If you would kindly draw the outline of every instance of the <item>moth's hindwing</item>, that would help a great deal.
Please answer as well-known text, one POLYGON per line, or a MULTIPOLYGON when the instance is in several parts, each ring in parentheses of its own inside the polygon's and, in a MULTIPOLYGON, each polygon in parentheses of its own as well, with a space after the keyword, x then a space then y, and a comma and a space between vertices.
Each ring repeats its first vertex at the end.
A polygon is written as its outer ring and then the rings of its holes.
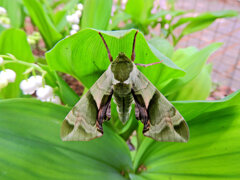
POLYGON ((152 138, 158 141, 179 142, 187 142, 189 138, 189 129, 187 124, 184 119, 175 107, 166 99, 148 79, 137 69, 137 73, 135 81, 141 82, 143 83, 134 83, 133 90, 133 94, 136 106, 138 109, 138 115, 140 119, 144 124, 144 135, 152 138))
POLYGON ((110 101, 106 101, 106 96, 111 96, 111 80, 107 75, 107 70, 96 82, 90 89, 79 101, 68 114, 65 119, 62 125, 61 132, 61 136, 62 140, 67 141, 86 141, 102 136, 102 132, 97 121, 99 115, 98 113, 100 108, 105 106, 110 101), (104 102, 101 101, 104 99, 104 102))

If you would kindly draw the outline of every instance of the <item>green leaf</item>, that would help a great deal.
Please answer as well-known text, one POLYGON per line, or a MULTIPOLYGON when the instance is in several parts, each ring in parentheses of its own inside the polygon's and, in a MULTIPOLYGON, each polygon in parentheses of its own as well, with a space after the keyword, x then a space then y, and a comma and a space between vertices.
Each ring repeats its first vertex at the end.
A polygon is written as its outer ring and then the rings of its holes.
MULTIPOLYGON (((176 61, 177 66, 178 65, 186 71, 186 75, 183 77, 178 78, 173 80, 169 83, 162 89, 161 88, 161 92, 165 94, 165 95, 169 95, 175 92, 181 88, 181 87, 189 82, 197 76, 201 71, 209 56, 215 51, 223 44, 221 43, 214 43, 206 47, 195 53, 191 53, 193 54, 190 56, 187 55, 186 57, 184 56, 181 60, 176 61)), ((196 51, 191 48, 190 50, 193 52, 196 51)))
POLYGON ((189 23, 188 24, 184 29, 183 28, 182 35, 186 35, 194 32, 202 30, 206 28, 213 23, 216 19, 221 18, 230 18, 238 15, 238 12, 233 10, 224 10, 220 11, 210 12, 203 13, 196 17, 186 17, 180 18, 178 22, 173 25, 173 29, 185 23, 189 23))
POLYGON ((97 178, 100 179, 109 179, 125 179, 121 174, 127 174, 132 168, 132 164, 129 150, 126 143, 110 129, 106 126, 103 127, 105 132, 103 137, 87 142, 62 142, 60 138, 60 126, 62 121, 70 109, 65 107, 49 103, 45 103, 32 99, 14 99, 10 100, 4 100, 0 101, 0 156, 1 178, 5 179, 28 179, 87 179, 92 180, 97 178))
POLYGON ((161 53, 165 55, 166 57, 171 58, 174 52, 174 47, 172 46, 168 40, 158 37, 157 37, 150 39, 148 42, 161 52, 161 53))
POLYGON ((62 37, 62 36, 57 30, 50 18, 44 10, 40 2, 36 0, 23 0, 23 2, 26 7, 31 18, 35 24, 38 28, 43 38, 48 49, 49 49, 54 46, 56 42, 60 40, 62 37))
POLYGON ((211 77, 211 71, 212 67, 211 64, 208 64, 204 66, 201 71, 195 78, 190 81, 176 92, 175 93, 168 96, 168 100, 206 100, 209 95, 211 91, 212 84, 211 77))
POLYGON ((108 26, 109 21, 111 16, 112 2, 112 0, 106 0, 102 1, 96 0, 86 0, 84 4, 84 7, 82 19, 81 28, 93 28, 101 30, 106 30, 108 26))
POLYGON ((7 11, 7 15, 10 19, 11 27, 18 28, 19 28, 23 26, 25 16, 22 1, 20 0, 0 0, 0 6, 5 8, 7 11))
POLYGON ((188 117, 193 119, 187 119, 190 130, 190 139, 188 143, 165 143, 157 142, 147 138, 144 139, 139 149, 138 149, 134 163, 134 167, 135 171, 140 171, 139 166, 144 166, 146 170, 142 170, 138 175, 131 175, 132 179, 192 179, 239 179, 240 175, 239 171, 240 165, 239 163, 240 159, 239 152, 240 154, 240 144, 239 140, 240 136, 240 105, 231 106, 229 101, 236 100, 240 101, 239 92, 234 97, 226 99, 224 103, 222 101, 222 106, 217 109, 209 111, 206 107, 208 103, 193 102, 185 103, 190 109, 197 108, 192 106, 194 103, 198 104, 198 108, 191 112, 193 115, 188 117), (202 111, 196 117, 194 114, 198 110, 202 111))
POLYGON ((175 107, 179 110, 183 117, 189 121, 200 115, 204 113, 218 111, 218 110, 233 106, 235 106, 239 105, 240 99, 240 90, 239 90, 220 100, 212 101, 174 101, 172 102, 175 107))
MULTIPOLYGON (((77 79, 81 81, 89 89, 93 84, 107 68, 110 63, 108 57, 107 51, 104 45, 102 40, 99 35, 97 30, 89 29, 85 29, 72 36, 61 41, 56 45, 53 49, 46 53, 47 63, 48 61, 49 66, 55 70, 67 73, 73 76, 77 79)), ((184 75, 184 72, 172 62, 172 61, 162 54, 155 48, 151 46, 149 47, 144 37, 141 33, 138 33, 136 44, 136 58, 135 62, 145 64, 156 62, 163 60, 163 63, 159 64, 146 68, 139 67, 140 70, 148 77, 150 81, 156 85, 169 79, 179 77, 184 75), (161 76, 159 76, 159 72, 161 72, 161 76)), ((114 60, 120 52, 124 52, 128 57, 131 57, 133 38, 136 30, 127 30, 123 31, 103 31, 102 33, 107 43, 114 60)))
MULTIPOLYGON (((20 60, 28 62, 34 62, 34 57, 32 53, 31 48, 27 41, 27 37, 25 32, 22 30, 12 28, 14 29, 10 29, 3 31, 0 37, 0 54, 5 54, 9 53, 13 55, 20 60)), ((20 81, 24 79, 23 73, 28 67, 22 65, 16 64, 10 63, 12 64, 8 64, 4 67, 7 69, 8 68, 14 70, 16 73, 16 79, 14 83, 9 83, 8 86, 3 89, 0 93, 0 97, 3 98, 8 98, 19 97, 20 93, 20 89, 19 87, 20 81)))
POLYGON ((133 20, 140 23, 144 23, 150 15, 151 14, 151 10, 153 6, 153 0, 147 0, 149 1, 141 0, 128 0, 127 4, 126 5, 125 12, 131 15, 133 20))

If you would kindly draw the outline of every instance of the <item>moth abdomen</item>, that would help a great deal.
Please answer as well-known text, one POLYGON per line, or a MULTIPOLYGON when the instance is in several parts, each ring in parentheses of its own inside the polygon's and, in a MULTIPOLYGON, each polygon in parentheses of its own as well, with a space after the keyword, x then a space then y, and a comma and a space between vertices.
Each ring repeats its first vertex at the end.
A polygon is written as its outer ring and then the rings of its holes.
POLYGON ((131 111, 131 107, 133 100, 133 98, 131 92, 131 86, 129 84, 119 83, 115 85, 114 86, 114 91, 113 95, 117 106, 117 110, 119 115, 119 119, 124 123, 129 119, 130 111, 131 111))

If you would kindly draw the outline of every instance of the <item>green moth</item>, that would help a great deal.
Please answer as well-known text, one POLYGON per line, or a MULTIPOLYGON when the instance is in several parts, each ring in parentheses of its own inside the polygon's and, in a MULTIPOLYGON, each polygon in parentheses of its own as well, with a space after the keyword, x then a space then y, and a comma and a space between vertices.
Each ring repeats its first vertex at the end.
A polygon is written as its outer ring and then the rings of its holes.
POLYGON ((61 132, 61 138, 65 141, 86 141, 103 136, 103 131, 102 124, 111 118, 111 102, 112 96, 117 105, 117 109, 120 121, 121 120, 124 124, 129 118, 132 103, 135 103, 135 113, 136 119, 140 120, 144 125, 143 134, 158 141, 181 142, 187 142, 189 138, 189 131, 188 126, 184 119, 176 109, 158 90, 137 68, 136 65, 144 66, 144 67, 155 64, 160 63, 160 62, 149 64, 134 64, 135 56, 135 44, 138 31, 136 31, 133 41, 133 45, 131 59, 121 52, 114 61, 106 42, 100 32, 99 33, 107 50, 109 59, 111 63, 108 68, 89 90, 79 101, 67 115, 62 125, 61 132))

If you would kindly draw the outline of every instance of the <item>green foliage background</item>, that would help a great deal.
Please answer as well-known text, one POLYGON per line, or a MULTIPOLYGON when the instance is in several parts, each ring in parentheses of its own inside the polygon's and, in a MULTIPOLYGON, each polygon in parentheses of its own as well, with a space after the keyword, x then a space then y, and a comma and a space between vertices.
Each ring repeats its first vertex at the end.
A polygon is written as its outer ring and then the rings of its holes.
MULTIPOLYGON (((163 11, 152 15, 150 11, 152 7, 152 1, 143 1, 129 0, 124 11, 116 14, 112 17, 113 23, 109 24, 112 5, 112 1, 85 0, 81 25, 82 30, 74 35, 63 39, 67 32, 66 28, 67 24, 65 19, 68 11, 72 9, 79 1, 75 0, 68 1, 64 0, 57 2, 65 4, 64 8, 56 12, 52 11, 59 5, 55 1, 15 0, 16 4, 12 7, 10 1, 0 1, 0 5, 10 10, 9 14, 13 28, 1 31, 0 40, 0 54, 10 53, 20 60, 39 64, 47 73, 45 77, 48 84, 57 89, 56 93, 60 96, 64 106, 41 101, 22 95, 19 88, 20 81, 24 79, 23 73, 28 67, 17 64, 12 64, 6 67, 16 70, 17 76, 16 82, 0 91, 0 179, 89 179, 151 179, 240 179, 240 103, 240 90, 221 100, 211 101, 206 101, 211 89, 211 65, 206 64, 208 57, 221 46, 221 43, 213 43, 201 50, 191 47, 174 51, 174 47, 164 37, 155 37, 147 41, 143 35, 148 33, 147 27, 158 19, 169 13, 174 17, 186 13, 182 11, 163 11), (163 60, 163 63, 146 68, 138 67, 145 75, 173 104, 180 112, 186 120, 190 129, 190 139, 188 143, 157 142, 142 135, 142 124, 136 121, 133 110, 128 122, 124 125, 119 121, 115 104, 112 104, 112 119, 104 124, 104 136, 89 142, 61 142, 60 137, 60 125, 67 114, 79 99, 78 95, 73 91, 61 77, 61 73, 68 73, 84 84, 87 90, 109 66, 107 52, 97 32, 101 31, 115 59, 120 51, 131 57, 132 43, 136 29, 128 28, 137 28, 141 30, 137 37, 136 44, 136 63, 146 64, 163 60), (37 57, 33 56, 24 31, 19 29, 23 25, 23 20, 26 15, 30 16, 34 24, 39 30, 45 42, 48 51, 42 61, 37 57), (118 31, 106 31, 116 29, 118 22, 129 20, 133 20, 123 28, 118 28, 118 31), (126 142, 129 137, 136 150, 130 151, 126 142), (16 14, 11 12, 16 12, 20 15, 15 20, 16 14)), ((170 31, 165 33, 165 37, 172 36, 175 44, 185 35, 201 30, 207 27, 218 18, 237 16, 235 11, 204 13, 195 18, 182 18, 170 27, 170 31), (187 25, 178 38, 171 31, 183 24, 187 25)))

